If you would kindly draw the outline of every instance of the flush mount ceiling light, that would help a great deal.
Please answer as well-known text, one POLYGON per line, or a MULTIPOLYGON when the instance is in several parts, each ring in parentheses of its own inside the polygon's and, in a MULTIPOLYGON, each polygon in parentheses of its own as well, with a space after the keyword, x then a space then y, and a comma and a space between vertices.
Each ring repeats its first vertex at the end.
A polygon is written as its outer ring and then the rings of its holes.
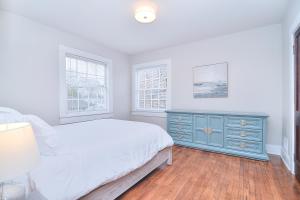
POLYGON ((156 12, 154 8, 150 6, 142 6, 138 7, 135 11, 135 18, 138 22, 143 23, 149 23, 153 22, 156 18, 156 12))

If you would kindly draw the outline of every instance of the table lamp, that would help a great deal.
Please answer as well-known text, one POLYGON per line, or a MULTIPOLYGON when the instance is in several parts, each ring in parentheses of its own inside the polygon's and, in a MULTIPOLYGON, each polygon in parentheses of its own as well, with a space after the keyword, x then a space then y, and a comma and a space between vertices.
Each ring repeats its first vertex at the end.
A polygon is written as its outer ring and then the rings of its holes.
POLYGON ((3 200, 14 200, 19 199, 20 194, 23 192, 23 199, 25 194, 25 189, 19 185, 7 182, 23 175, 28 174, 29 178, 29 171, 33 169, 39 160, 39 153, 34 134, 30 124, 28 123, 9 123, 7 124, 0 124, 0 185, 0 199, 3 200))

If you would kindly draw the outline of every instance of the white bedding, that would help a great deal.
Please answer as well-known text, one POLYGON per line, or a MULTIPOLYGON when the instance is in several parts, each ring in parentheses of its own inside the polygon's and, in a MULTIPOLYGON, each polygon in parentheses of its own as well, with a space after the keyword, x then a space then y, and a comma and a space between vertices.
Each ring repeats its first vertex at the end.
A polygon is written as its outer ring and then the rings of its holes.
POLYGON ((174 144, 171 138, 162 128, 146 123, 107 119, 93 121, 60 126, 54 127, 58 131, 60 146, 56 156, 42 156, 41 162, 37 168, 31 173, 32 178, 35 183, 38 190, 49 200, 60 200, 76 199, 88 193, 94 189, 104 184, 123 176, 140 167, 156 155, 161 150, 174 144))

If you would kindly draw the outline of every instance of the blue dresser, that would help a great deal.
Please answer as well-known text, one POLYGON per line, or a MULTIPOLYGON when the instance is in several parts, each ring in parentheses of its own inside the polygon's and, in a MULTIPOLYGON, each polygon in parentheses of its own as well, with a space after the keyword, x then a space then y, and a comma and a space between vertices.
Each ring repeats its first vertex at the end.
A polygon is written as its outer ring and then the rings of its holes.
POLYGON ((265 149, 267 130, 267 115, 263 113, 249 113, 227 112, 194 111, 183 110, 167 110, 167 128, 168 132, 174 140, 175 144, 189 147, 198 148, 205 150, 217 152, 261 160, 268 160, 268 156, 265 149))

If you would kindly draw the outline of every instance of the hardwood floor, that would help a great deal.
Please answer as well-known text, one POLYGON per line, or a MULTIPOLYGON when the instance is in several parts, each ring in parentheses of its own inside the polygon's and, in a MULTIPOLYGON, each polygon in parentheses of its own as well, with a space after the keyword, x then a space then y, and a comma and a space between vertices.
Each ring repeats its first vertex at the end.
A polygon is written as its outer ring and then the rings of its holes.
POLYGON ((275 200, 300 200, 300 185, 295 178, 285 167, 279 156, 272 156, 269 162, 256 161, 248 159, 230 156, 175 146, 173 150, 173 166, 167 166, 163 169, 157 169, 140 182, 134 187, 119 198, 121 200, 169 200, 173 199, 180 200, 190 199, 199 200, 208 200, 212 199, 219 200, 275 200))

